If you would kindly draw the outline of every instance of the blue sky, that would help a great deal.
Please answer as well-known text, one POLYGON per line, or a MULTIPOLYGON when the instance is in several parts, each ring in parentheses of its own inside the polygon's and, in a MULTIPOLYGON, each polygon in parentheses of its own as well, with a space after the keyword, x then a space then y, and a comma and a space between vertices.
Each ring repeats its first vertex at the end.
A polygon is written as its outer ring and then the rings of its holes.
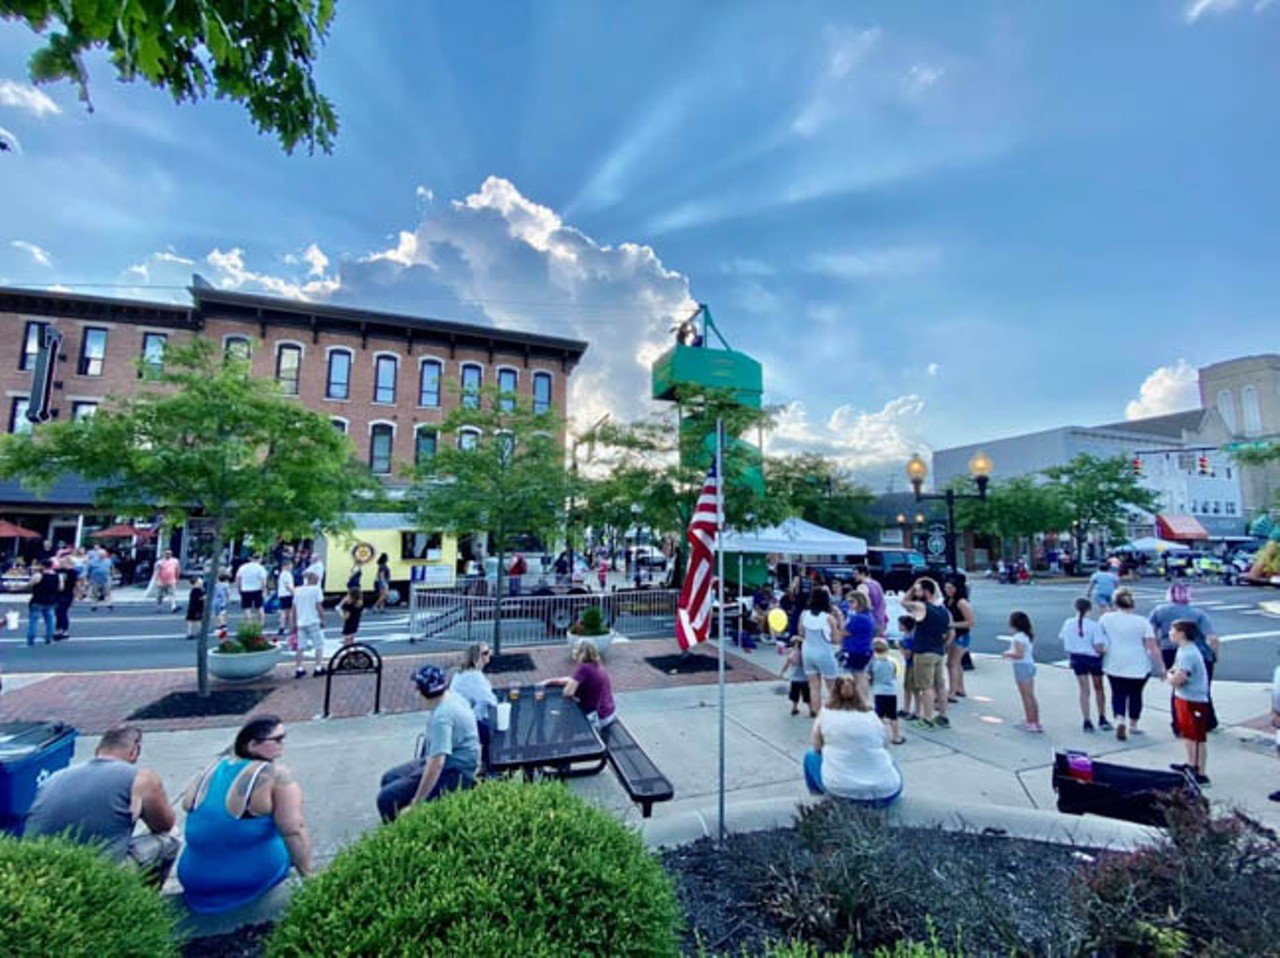
POLYGON ((593 344, 573 394, 578 419, 641 409, 648 360, 665 346, 669 320, 705 301, 732 344, 764 361, 768 399, 784 407, 772 449, 826 451, 881 485, 911 452, 1066 423, 1092 423, 1183 408, 1194 399, 1194 366, 1277 347, 1278 316, 1280 4, 1264 0, 1152 0, 1121 3, 544 2, 532 4, 341 3, 318 73, 343 123, 333 156, 286 156, 231 103, 178 105, 145 86, 117 84, 101 59, 92 61, 94 113, 87 113, 68 84, 31 89, 23 65, 35 42, 25 28, 0 23, 0 131, 19 147, 0 157, 0 283, 54 285, 91 292, 180 298, 193 270, 224 286, 580 336, 593 344))

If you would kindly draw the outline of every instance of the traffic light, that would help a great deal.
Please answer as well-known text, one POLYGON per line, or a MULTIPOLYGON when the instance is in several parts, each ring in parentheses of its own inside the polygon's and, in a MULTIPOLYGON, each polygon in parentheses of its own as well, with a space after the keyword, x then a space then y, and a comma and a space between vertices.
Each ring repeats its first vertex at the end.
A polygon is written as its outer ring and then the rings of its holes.
POLYGON ((1207 476, 1211 474, 1211 470, 1209 460, 1206 455, 1201 454, 1198 458, 1198 474, 1202 476, 1207 476))
POLYGON ((1141 457, 1135 456, 1132 461, 1132 470, 1135 477, 1142 477, 1143 473, 1143 462, 1141 457))

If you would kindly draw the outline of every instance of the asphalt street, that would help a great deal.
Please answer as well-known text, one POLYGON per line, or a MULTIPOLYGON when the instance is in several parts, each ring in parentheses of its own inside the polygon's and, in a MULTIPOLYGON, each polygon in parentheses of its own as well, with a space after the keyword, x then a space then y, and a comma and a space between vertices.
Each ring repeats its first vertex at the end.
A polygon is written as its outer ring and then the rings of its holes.
MULTIPOLYGON (((1280 599, 1280 590, 1269 588, 1192 584, 1193 603, 1203 609, 1210 617, 1223 645, 1215 678, 1251 682, 1270 682, 1280 658, 1280 617, 1259 609, 1259 602, 1280 599)), ((1034 654, 1038 662, 1053 663, 1067 659, 1058 634, 1064 620, 1073 614, 1073 600, 1085 591, 1082 581, 1042 581, 1027 585, 1004 585, 978 579, 970 585, 977 624, 973 647, 976 651, 998 653, 1009 647, 996 636, 1010 634, 1007 624, 1010 611, 1020 609, 1029 615, 1036 630, 1034 654)), ((1124 583, 1134 591, 1140 613, 1145 614, 1164 600, 1167 583, 1157 577, 1124 583)))
MULTIPOLYGON (((193 643, 186 640, 183 614, 156 613, 152 604, 120 603, 113 612, 90 612, 87 604, 73 607, 71 640, 48 646, 25 647, 26 611, 25 598, 10 595, 0 609, 20 611, 20 629, 0 633, 0 669, 7 673, 116 670, 190 667, 194 660, 193 643)), ((1280 599, 1280 591, 1251 586, 1193 585, 1193 600, 1209 614, 1224 646, 1216 675, 1226 680, 1270 683, 1280 650, 1280 617, 1259 609, 1259 602, 1280 599)), ((973 643, 976 651, 998 653, 1008 646, 997 637, 1008 633, 1008 613, 1017 608, 1028 613, 1036 629, 1035 658, 1048 664, 1066 659, 1058 633, 1064 619, 1072 613, 1072 600, 1084 590, 1081 582, 1048 580, 1015 587, 977 579, 972 583, 973 603, 978 622, 973 643)), ((408 611, 400 607, 380 616, 366 610, 359 636, 389 655, 422 652, 422 646, 408 643, 408 611)), ((1157 578, 1131 582, 1143 614, 1164 599, 1165 583, 1157 578)), ((326 635, 336 649, 339 619, 332 611, 328 616, 326 635)), ((274 617, 268 617, 269 628, 274 629, 274 617)))

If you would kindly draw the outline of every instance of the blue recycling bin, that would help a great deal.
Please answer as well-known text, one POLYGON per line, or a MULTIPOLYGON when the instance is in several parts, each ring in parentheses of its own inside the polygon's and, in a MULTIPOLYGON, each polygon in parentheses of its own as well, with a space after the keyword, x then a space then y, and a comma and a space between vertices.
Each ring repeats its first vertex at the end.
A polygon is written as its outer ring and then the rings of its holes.
POLYGON ((0 722, 0 830, 20 837, 39 785, 53 773, 69 766, 73 754, 77 732, 71 726, 55 722, 0 722))

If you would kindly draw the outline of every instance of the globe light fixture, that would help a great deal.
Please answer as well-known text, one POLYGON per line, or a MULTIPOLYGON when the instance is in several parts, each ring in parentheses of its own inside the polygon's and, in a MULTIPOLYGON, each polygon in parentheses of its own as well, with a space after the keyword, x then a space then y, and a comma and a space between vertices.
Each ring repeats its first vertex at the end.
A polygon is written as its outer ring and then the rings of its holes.
POLYGON ((917 452, 908 462, 906 466, 906 472, 908 477, 918 496, 928 472, 928 466, 917 452))
MULTIPOLYGON (((936 500, 945 502, 947 513, 947 528, 945 542, 945 561, 948 569, 955 571, 958 567, 956 554, 954 504, 959 499, 985 500, 993 463, 984 451, 977 450, 969 462, 969 473, 977 489, 977 493, 963 493, 950 486, 942 492, 925 494, 921 489, 928 474, 928 466, 919 454, 913 455, 904 468, 913 488, 917 502, 936 500)), ((916 523, 921 526, 926 522, 923 514, 916 514, 916 523)), ((903 523, 904 517, 899 515, 899 522, 903 523)))

